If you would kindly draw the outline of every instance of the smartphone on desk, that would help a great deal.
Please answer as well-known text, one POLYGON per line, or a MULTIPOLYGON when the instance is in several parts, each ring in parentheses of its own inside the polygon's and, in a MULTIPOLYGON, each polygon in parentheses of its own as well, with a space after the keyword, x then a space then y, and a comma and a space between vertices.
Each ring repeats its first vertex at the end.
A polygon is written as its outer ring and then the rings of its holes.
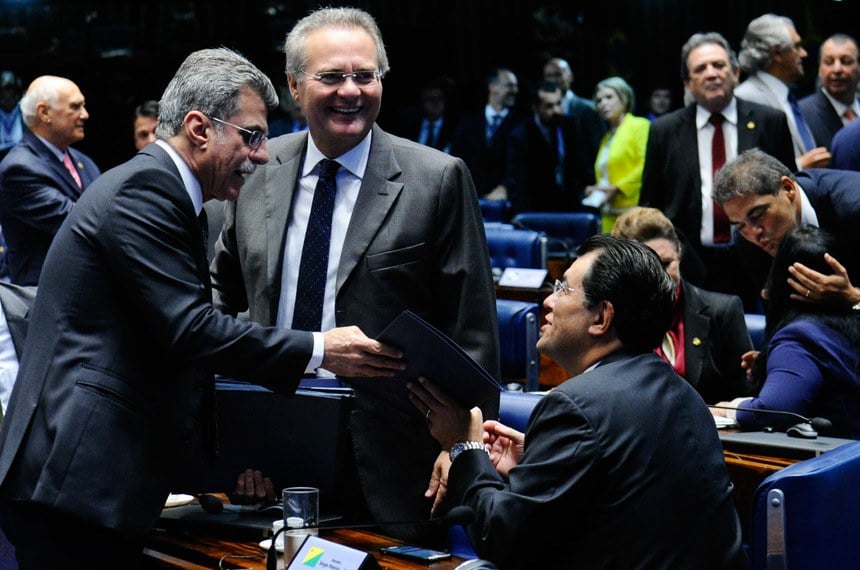
POLYGON ((385 554, 389 554, 423 562, 431 562, 443 559, 450 558, 451 554, 446 552, 414 546, 406 545, 399 546, 382 547, 380 551, 385 554))

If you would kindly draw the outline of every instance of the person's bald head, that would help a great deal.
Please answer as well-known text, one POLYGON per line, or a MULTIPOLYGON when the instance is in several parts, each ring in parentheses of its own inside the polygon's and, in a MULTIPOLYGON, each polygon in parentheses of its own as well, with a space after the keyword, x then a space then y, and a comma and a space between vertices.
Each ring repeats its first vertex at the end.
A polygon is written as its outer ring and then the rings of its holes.
POLYGON ((63 77, 45 75, 37 78, 31 83, 21 100, 20 105, 24 122, 33 133, 44 138, 62 150, 84 138, 84 124, 89 118, 83 94, 75 83, 63 77))

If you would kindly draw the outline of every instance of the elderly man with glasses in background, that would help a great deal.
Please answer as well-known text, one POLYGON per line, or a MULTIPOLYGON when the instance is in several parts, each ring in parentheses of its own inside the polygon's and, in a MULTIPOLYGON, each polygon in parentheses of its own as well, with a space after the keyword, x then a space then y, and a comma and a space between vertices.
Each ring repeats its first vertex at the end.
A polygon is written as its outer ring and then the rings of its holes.
MULTIPOLYGON (((249 177, 238 202, 226 206, 225 220, 211 268, 216 305, 231 315, 248 310, 251 319, 262 324, 322 331, 347 324, 355 325, 372 338, 405 309, 415 312, 447 334, 497 378, 499 372, 498 339, 494 291, 484 231, 474 185, 464 162, 431 148, 386 133, 375 122, 379 113, 388 59, 378 27, 370 14, 353 8, 319 9, 298 22, 286 38, 286 70, 291 93, 308 118, 309 131, 287 134, 268 141, 269 164, 249 177)), ((364 505, 354 505, 358 514, 368 508, 375 521, 429 518, 437 479, 428 486, 437 459, 448 461, 417 411, 361 384, 354 384, 356 399, 349 423, 364 505)), ((444 537, 424 534, 428 527, 400 525, 388 531, 406 539, 440 543, 444 537)), ((484 404, 484 415, 495 418, 499 406, 497 398, 484 404)), ((327 372, 312 365, 306 372, 323 376, 327 372)))

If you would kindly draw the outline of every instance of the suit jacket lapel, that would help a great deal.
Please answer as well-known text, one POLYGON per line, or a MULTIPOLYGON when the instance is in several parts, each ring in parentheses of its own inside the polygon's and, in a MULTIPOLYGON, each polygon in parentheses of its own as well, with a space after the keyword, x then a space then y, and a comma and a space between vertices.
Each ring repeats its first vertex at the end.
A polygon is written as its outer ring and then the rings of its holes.
MULTIPOLYGON (((35 135, 28 131, 26 135, 28 142, 36 154, 42 157, 45 163, 49 165, 54 174, 55 180, 59 182, 59 188, 69 197, 76 200, 80 195, 81 191, 78 187, 71 174, 57 158, 55 154, 35 135)), ((75 161, 73 156, 73 163, 75 161)))
POLYGON ((3 308, 10 334, 16 353, 20 360, 28 328, 28 322, 29 307, 19 299, 12 295, 2 295, 3 308))
POLYGON ((757 146, 761 136, 761 126, 755 121, 756 117, 753 109, 747 105, 745 101, 737 99, 738 121, 737 129, 738 143, 738 154, 757 146))
POLYGON ((708 319, 700 313, 705 309, 698 295, 691 294, 691 289, 682 283, 684 297, 684 301, 686 305, 684 326, 685 326, 684 343, 686 367, 686 380, 695 387, 699 382, 703 365, 702 356, 702 348, 707 345, 708 319), (693 343, 694 339, 698 339, 699 343, 693 343))
POLYGON ((401 170, 395 158, 390 136, 377 126, 374 125, 369 159, 345 239, 338 270, 337 285, 338 292, 369 246, 403 188, 403 183, 391 181, 400 174, 401 170))
POLYGON ((700 169, 698 149, 698 134, 696 124, 696 118, 697 108, 695 104, 686 106, 684 112, 684 116, 679 127, 678 138, 679 144, 685 144, 685 141, 691 141, 693 145, 689 152, 683 152, 679 153, 682 163, 679 168, 679 172, 688 172, 693 185, 694 191, 693 197, 696 204, 694 209, 701 211, 699 205, 701 193, 701 184, 700 169))

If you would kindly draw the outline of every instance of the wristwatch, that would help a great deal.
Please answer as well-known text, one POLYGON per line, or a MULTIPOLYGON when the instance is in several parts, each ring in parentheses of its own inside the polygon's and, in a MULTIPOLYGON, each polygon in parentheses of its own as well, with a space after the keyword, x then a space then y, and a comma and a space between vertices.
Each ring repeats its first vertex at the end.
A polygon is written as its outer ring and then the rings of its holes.
POLYGON ((464 442, 460 442, 453 444, 449 452, 449 457, 452 462, 456 459, 458 455, 464 451, 474 449, 479 449, 485 451, 489 456, 489 452, 482 442, 474 441, 468 441, 464 442))

